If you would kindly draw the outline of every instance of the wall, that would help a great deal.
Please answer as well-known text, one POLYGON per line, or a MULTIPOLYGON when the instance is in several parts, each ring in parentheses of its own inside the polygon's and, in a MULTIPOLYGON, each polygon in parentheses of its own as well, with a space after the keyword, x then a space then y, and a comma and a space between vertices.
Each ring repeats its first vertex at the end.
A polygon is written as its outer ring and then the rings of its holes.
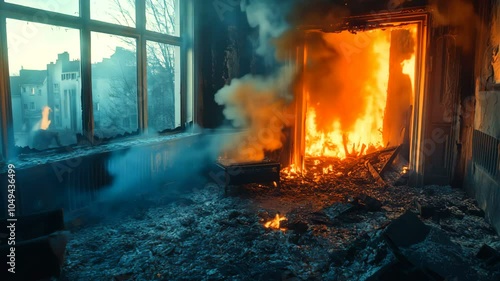
POLYGON ((199 47, 200 79, 202 95, 202 102, 201 125, 206 128, 215 128, 225 124, 221 106, 215 103, 214 96, 219 89, 230 83, 232 79, 242 77, 247 74, 264 74, 270 71, 273 66, 265 63, 263 58, 255 54, 255 45, 258 35, 257 31, 248 25, 246 14, 241 11, 239 0, 210 0, 200 1, 201 21, 199 47))
POLYGON ((465 187, 469 194, 476 198, 480 207, 485 211, 486 217, 499 233, 500 231, 500 155, 500 70, 495 71, 496 64, 500 63, 496 58, 500 41, 500 5, 499 1, 480 1, 479 14, 482 21, 476 47, 476 55, 475 76, 476 86, 474 98, 468 101, 469 106, 465 106, 464 119, 465 125, 470 127, 465 129, 469 138, 466 142, 467 168, 465 187))

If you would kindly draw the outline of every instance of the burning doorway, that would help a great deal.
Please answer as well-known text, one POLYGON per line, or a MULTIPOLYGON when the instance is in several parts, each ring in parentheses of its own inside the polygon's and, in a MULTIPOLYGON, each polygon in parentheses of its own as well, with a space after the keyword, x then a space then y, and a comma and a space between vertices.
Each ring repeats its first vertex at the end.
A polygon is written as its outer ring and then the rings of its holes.
POLYGON ((339 33, 314 33, 306 44, 305 55, 306 64, 305 68, 306 128, 306 155, 315 156, 329 156, 343 158, 350 156, 358 156, 382 147, 399 145, 404 142, 404 132, 408 130, 408 117, 411 109, 414 93, 414 84, 416 27, 412 25, 404 28, 378 30, 373 30, 355 34, 346 31, 339 33), (317 46, 315 36, 321 36, 327 45, 317 46), (325 49, 329 49, 330 53, 325 53, 325 49))
POLYGON ((359 156, 386 147, 402 146, 402 155, 409 160, 410 170, 415 174, 421 174, 420 161, 421 132, 423 125, 423 104, 425 93, 425 60, 427 36, 427 16, 423 13, 400 17, 388 16, 382 20, 368 17, 352 19, 337 27, 317 27, 304 29, 305 37, 303 48, 296 52, 296 60, 303 69, 302 86, 296 93, 295 110, 297 116, 292 131, 290 163, 304 170, 305 156, 321 156, 342 158, 359 156))

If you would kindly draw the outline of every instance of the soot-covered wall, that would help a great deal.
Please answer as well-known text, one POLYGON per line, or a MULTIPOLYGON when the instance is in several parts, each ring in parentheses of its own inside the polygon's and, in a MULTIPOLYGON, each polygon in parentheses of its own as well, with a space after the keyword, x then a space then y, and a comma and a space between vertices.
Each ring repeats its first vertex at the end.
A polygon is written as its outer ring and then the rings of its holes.
POLYGON ((468 154, 466 188, 471 195, 475 196, 481 208, 486 211, 486 216, 500 233, 500 108, 500 59, 499 55, 500 37, 500 1, 481 1, 479 15, 483 20, 476 47, 475 83, 476 83, 475 95, 469 100, 464 120, 468 124, 470 140, 467 147, 468 154))
POLYGON ((222 107, 215 102, 214 97, 215 93, 234 78, 238 78, 250 73, 257 74, 263 74, 266 70, 264 59, 256 55, 254 51, 257 34, 249 25, 245 14, 241 10, 239 0, 216 0, 214 1, 200 1, 201 21, 199 41, 200 79, 202 95, 202 115, 201 125, 206 128, 214 128, 224 125, 224 117, 222 113, 222 107))

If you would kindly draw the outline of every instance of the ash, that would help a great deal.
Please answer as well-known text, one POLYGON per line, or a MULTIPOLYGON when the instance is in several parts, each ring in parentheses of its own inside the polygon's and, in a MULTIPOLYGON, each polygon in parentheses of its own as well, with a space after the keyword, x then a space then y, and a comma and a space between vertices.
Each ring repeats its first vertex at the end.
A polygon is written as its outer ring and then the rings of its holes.
MULTIPOLYGON (((399 165, 395 165, 383 176, 388 184, 384 187, 379 186, 364 166, 366 159, 334 160, 336 159, 308 159, 308 172, 302 175, 283 172, 280 191, 273 186, 252 184, 230 188, 229 195, 224 195, 223 189, 212 183, 187 189, 166 185, 159 191, 133 200, 98 204, 73 217, 68 225, 72 232, 61 280, 335 280, 500 280, 500 263, 497 256, 487 259, 477 257, 481 247, 490 247, 498 252, 500 248, 499 237, 485 220, 483 213, 463 191, 446 186, 408 187, 399 165), (281 225, 282 230, 266 229, 264 223, 274 218, 277 213, 287 218, 281 225), (423 233, 420 241, 409 241, 414 233, 423 233), (408 218, 401 226, 402 217, 408 218)), ((381 154, 370 160, 377 169, 377 160, 384 162, 381 154)))

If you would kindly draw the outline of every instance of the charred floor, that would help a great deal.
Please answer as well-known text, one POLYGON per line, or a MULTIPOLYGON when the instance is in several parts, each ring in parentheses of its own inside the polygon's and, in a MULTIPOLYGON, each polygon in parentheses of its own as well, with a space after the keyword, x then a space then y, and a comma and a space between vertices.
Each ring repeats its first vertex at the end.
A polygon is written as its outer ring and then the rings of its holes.
POLYGON ((73 230, 60 280, 477 280, 494 281, 500 277, 500 247, 499 238, 495 231, 484 219, 484 212, 462 190, 444 186, 409 187, 406 182, 405 162, 397 157, 383 175, 384 186, 374 177, 367 166, 368 161, 379 172, 393 151, 342 160, 327 158, 307 158, 307 172, 302 174, 282 171, 280 190, 272 184, 249 184, 231 187, 227 194, 215 183, 190 187, 188 191, 155 193, 133 200, 96 205, 85 215, 73 218, 67 227, 73 230), (283 219, 274 228, 265 226, 266 222, 275 220, 277 215, 283 219))

